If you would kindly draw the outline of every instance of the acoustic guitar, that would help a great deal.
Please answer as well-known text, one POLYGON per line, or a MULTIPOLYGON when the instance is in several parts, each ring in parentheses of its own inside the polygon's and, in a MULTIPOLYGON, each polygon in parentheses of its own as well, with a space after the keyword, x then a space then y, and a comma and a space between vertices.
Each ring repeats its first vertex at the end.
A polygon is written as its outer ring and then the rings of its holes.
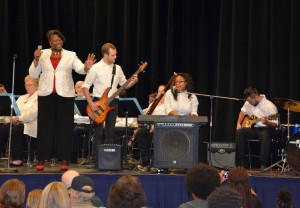
MULTIPOLYGON (((257 117, 253 115, 250 118, 248 115, 244 117, 242 123, 241 121, 241 126, 247 128, 252 128, 253 125, 258 122, 261 121, 261 118, 257 118, 257 117)), ((278 114, 272 114, 266 117, 268 118, 266 119, 271 120, 276 120, 278 118, 278 114)))
POLYGON ((110 87, 105 90, 101 99, 95 102, 98 107, 99 108, 95 111, 92 110, 89 105, 87 105, 86 110, 88 115, 91 120, 98 124, 102 123, 106 120, 107 114, 112 110, 116 108, 108 105, 119 95, 121 91, 125 89, 126 87, 131 81, 134 75, 138 75, 139 73, 144 71, 147 65, 147 62, 145 62, 141 65, 140 65, 138 70, 114 93, 108 98, 109 91, 111 90, 111 87, 110 87))

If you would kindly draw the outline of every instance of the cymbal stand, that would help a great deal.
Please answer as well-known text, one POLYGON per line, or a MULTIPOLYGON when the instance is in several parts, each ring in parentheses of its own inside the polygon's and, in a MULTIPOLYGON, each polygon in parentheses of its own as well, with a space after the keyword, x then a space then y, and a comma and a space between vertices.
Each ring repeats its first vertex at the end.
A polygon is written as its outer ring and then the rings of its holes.
MULTIPOLYGON (((261 171, 264 172, 265 172, 270 169, 276 166, 280 168, 281 170, 281 174, 286 171, 289 171, 290 169, 289 165, 287 164, 285 148, 290 138, 290 128, 289 130, 290 124, 290 109, 288 105, 287 114, 287 137, 286 135, 287 140, 284 146, 282 141, 281 156, 281 160, 280 160, 277 162, 268 167, 261 171)), ((282 132, 281 140, 284 136, 282 132)))

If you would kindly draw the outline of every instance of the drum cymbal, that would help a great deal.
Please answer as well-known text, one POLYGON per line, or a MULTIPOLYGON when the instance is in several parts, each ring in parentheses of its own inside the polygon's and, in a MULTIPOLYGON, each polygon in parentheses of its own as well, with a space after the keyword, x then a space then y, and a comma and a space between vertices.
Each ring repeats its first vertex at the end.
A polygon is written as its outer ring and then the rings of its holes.
POLYGON ((300 112, 300 102, 295 100, 284 98, 275 98, 271 100, 277 107, 282 109, 287 110, 289 109, 289 111, 296 112, 300 112))

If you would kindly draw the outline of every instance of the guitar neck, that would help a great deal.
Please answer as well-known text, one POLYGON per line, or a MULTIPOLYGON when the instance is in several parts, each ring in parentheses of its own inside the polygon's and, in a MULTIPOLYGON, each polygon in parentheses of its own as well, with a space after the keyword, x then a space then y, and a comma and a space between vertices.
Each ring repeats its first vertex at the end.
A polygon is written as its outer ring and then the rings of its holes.
POLYGON ((120 94, 122 90, 124 90, 131 81, 135 74, 136 75, 137 75, 142 71, 138 70, 123 84, 120 88, 118 88, 116 92, 115 92, 109 97, 105 103, 107 105, 108 105, 120 94))

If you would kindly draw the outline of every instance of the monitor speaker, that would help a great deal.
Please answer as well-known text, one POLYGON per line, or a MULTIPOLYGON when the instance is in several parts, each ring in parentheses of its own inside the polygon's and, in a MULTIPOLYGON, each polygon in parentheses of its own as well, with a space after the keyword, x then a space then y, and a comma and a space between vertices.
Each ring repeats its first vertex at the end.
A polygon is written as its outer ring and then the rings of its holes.
POLYGON ((209 162, 209 157, 211 156, 211 162, 212 166, 224 169, 230 169, 234 167, 235 167, 236 146, 235 143, 231 143, 220 142, 216 143, 212 143, 211 146, 211 154, 210 156, 209 153, 209 143, 207 146, 207 156, 209 162))
POLYGON ((122 168, 122 149, 121 145, 113 144, 104 144, 102 145, 98 145, 97 148, 97 162, 96 166, 97 170, 121 170, 122 168))
POLYGON ((154 139, 154 151, 153 164, 155 168, 189 168, 194 164, 198 163, 198 138, 199 124, 195 122, 196 123, 183 123, 179 122, 169 123, 163 123, 155 122, 154 139))

